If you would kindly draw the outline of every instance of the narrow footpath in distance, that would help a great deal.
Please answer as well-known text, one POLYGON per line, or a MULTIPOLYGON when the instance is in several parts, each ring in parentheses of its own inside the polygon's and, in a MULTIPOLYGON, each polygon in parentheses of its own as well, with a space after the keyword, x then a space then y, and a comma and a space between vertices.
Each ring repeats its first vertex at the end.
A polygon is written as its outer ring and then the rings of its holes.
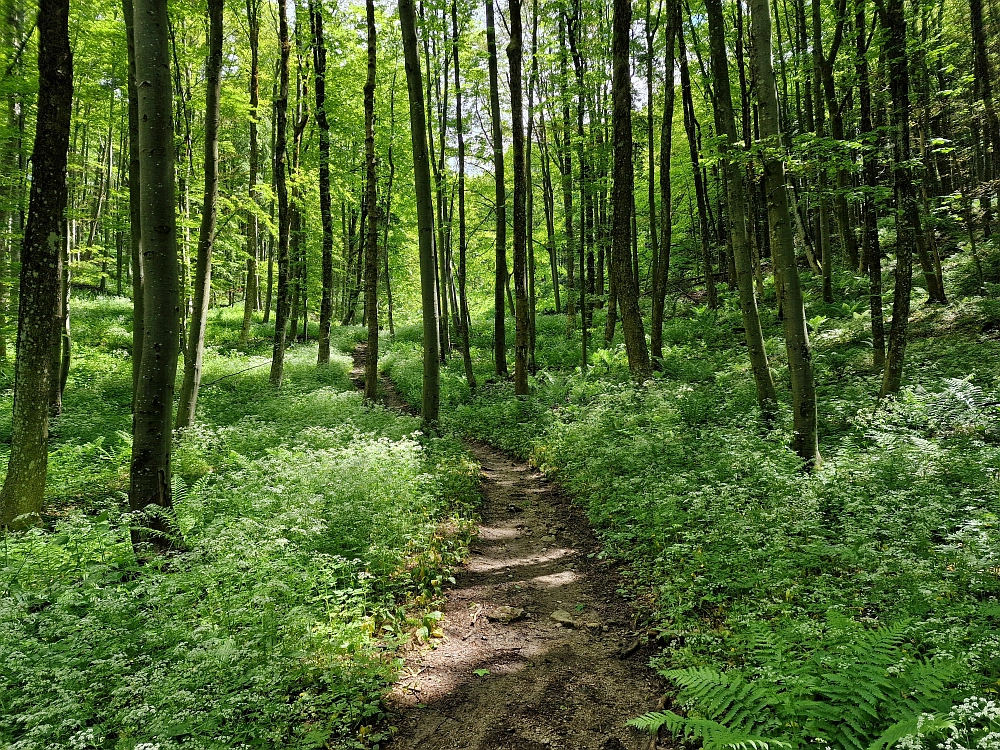
MULTIPOLYGON (((626 720, 656 708, 662 685, 648 665, 649 651, 637 646, 631 609, 617 592, 620 582, 611 564, 597 558, 599 546, 584 514, 538 471, 483 443, 467 441, 466 446, 482 466, 481 524, 468 560, 455 572, 456 584, 447 590, 441 626, 445 635, 432 647, 417 648, 404 654, 407 664, 389 698, 399 732, 389 747, 393 750, 650 750, 658 746, 650 737, 625 726, 626 720)), ((406 408, 388 380, 382 379, 387 407, 406 408)), ((362 344, 355 353, 354 379, 363 378, 365 350, 362 344)))

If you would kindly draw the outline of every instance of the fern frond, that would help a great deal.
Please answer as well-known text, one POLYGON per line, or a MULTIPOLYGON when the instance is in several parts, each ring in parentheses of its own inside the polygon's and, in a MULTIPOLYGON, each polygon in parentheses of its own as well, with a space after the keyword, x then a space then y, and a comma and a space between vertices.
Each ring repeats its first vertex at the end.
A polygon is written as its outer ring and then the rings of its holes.
POLYGON ((924 715, 916 717, 909 717, 897 722, 885 730, 876 741, 869 745, 867 750, 888 750, 905 737, 935 733, 953 728, 956 723, 946 715, 924 715))
POLYGON ((648 713, 628 722, 629 725, 653 733, 665 727, 673 733, 687 739, 701 739, 704 750, 790 750, 795 746, 783 740, 762 737, 733 730, 713 720, 683 717, 671 711, 648 713))

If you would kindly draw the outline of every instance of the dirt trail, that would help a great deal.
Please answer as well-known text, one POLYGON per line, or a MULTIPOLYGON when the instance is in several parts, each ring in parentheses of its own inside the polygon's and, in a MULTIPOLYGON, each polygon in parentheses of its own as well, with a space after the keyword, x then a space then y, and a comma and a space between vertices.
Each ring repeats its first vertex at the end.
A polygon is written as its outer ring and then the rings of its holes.
MULTIPOLYGON (((484 444, 469 441, 467 447, 482 465, 482 522, 468 561, 456 573, 456 584, 447 591, 442 626, 445 637, 433 645, 406 653, 406 666, 389 699, 399 731, 390 750, 648 750, 650 738, 624 726, 628 719, 655 708, 661 684, 646 664, 650 653, 628 647, 633 641, 631 610, 617 593, 618 579, 611 565, 596 558, 599 546, 583 513, 537 471, 484 444)), ((402 403, 385 380, 389 405, 402 403)))

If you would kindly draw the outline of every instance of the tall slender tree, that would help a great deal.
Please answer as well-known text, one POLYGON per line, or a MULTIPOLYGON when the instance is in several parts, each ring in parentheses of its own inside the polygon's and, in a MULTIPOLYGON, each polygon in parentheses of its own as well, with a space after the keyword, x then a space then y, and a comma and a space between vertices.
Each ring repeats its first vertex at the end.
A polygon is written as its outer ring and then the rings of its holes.
POLYGON ((259 247, 259 227, 257 198, 257 181, 260 164, 258 133, 259 99, 259 52, 260 10, 261 0, 246 0, 246 6, 249 42, 251 58, 249 87, 250 109, 249 134, 249 198, 251 207, 246 216, 247 236, 247 265, 244 298, 244 314, 239 343, 244 346, 248 343, 253 312, 258 309, 259 295, 258 253, 259 247))
POLYGON ((925 236, 921 226, 918 201, 911 165, 909 78, 904 0, 876 0, 880 20, 886 34, 884 43, 888 67, 889 88, 892 102, 891 118, 894 134, 893 165, 893 182, 897 208, 897 235, 895 285, 886 363, 880 392, 881 396, 895 394, 900 388, 905 357, 912 279, 913 248, 922 248, 925 236))
POLYGON ((611 266, 613 279, 615 283, 629 365, 633 377, 642 382, 652 373, 638 299, 638 280, 632 270, 632 218, 634 211, 634 187, 632 133, 632 97, 629 47, 632 18, 631 0, 615 0, 612 43, 613 73, 612 77, 614 152, 614 180, 612 190, 613 220, 611 266))
POLYGON ((453 71, 455 87, 455 114, 457 149, 458 175, 457 181, 459 238, 458 285, 459 308, 456 312, 456 319, 466 377, 470 390, 474 391, 477 385, 472 363, 469 331, 470 319, 467 288, 467 227, 465 185, 466 151, 463 116, 463 94, 459 50, 459 29, 457 0, 451 1, 453 71))
POLYGON ((143 264, 143 308, 144 332, 137 393, 134 400, 133 433, 129 502, 133 511, 149 511, 146 524, 151 533, 134 533, 134 543, 146 537, 156 546, 171 546, 175 541, 169 516, 172 508, 171 471, 172 408, 180 335, 181 301, 175 202, 174 139, 167 0, 135 0, 134 7, 140 165, 140 192, 143 264))
POLYGON ((808 470, 816 467, 820 462, 817 409, 812 357, 794 248, 788 191, 780 139, 781 134, 777 93, 772 57, 772 27, 768 0, 749 0, 753 33, 753 68, 756 81, 760 137, 764 139, 763 164, 775 277, 778 284, 793 398, 793 433, 792 448, 808 470))
POLYGON ((486 22, 490 92, 491 130, 496 200, 495 204, 496 226, 496 256, 494 301, 495 307, 494 348, 495 371, 497 376, 506 377, 508 373, 506 354, 506 326, 504 302, 504 294, 507 278, 506 243, 507 228, 503 138, 500 105, 494 5, 493 0, 486 0, 486 22))
POLYGON ((374 0, 366 0, 367 49, 367 76, 364 88, 366 178, 366 196, 368 219, 365 254, 365 310, 367 325, 367 347, 364 392, 365 399, 373 402, 377 399, 378 379, 378 353, 379 349, 378 334, 378 239, 376 191, 375 120, 376 56, 376 33, 374 0))
POLYGON ((8 469, 0 495, 0 526, 37 524, 44 494, 48 456, 48 410, 53 371, 53 351, 58 351, 61 320, 59 316, 63 249, 66 242, 67 171, 73 92, 73 60, 69 37, 69 0, 40 0, 38 20, 39 40, 39 95, 28 220, 21 252, 21 273, 11 448, 8 469))
POLYGON ((319 324, 319 337, 317 361, 318 365, 328 365, 330 361, 330 335, 333 316, 333 229, 330 175, 330 128, 326 110, 326 49, 323 24, 323 9, 319 0, 311 0, 309 5, 313 43, 313 58, 315 82, 316 122, 319 128, 319 191, 322 232, 322 287, 319 324))
POLYGON ((509 63, 513 141, 514 174, 513 193, 513 266, 515 297, 515 364, 514 387, 515 395, 528 395, 527 367, 528 363, 527 238, 526 215, 526 200, 525 137, 523 114, 524 105, 522 79, 523 36, 520 0, 509 0, 509 12, 510 39, 507 49, 509 63))
POLYGON ((753 280, 753 267, 746 224, 747 210, 743 167, 737 154, 732 153, 739 149, 726 49, 724 19, 721 0, 706 0, 713 87, 715 94, 715 115, 716 129, 720 136, 720 148, 726 193, 726 217, 736 270, 736 278, 746 341, 755 383, 759 408, 765 413, 773 412, 776 404, 775 390, 765 350, 753 280))
POLYGON ((184 372, 175 425, 178 429, 188 427, 194 419, 202 372, 209 302, 211 297, 212 253, 215 241, 219 175, 219 132, 223 46, 223 0, 208 0, 209 30, 209 54, 206 66, 206 106, 205 129, 204 194, 196 259, 194 299, 188 339, 188 348, 184 358, 184 372))
MULTIPOLYGON (((398 0, 398 6, 407 81, 418 227, 418 239, 423 329, 423 366, 421 415, 426 428, 435 430, 439 417, 440 383, 440 370, 438 352, 438 321, 434 266, 433 225, 434 212, 431 187, 426 121, 416 27, 416 14, 412 0, 398 0)), ((498 314, 503 314, 502 298, 498 314)))
POLYGON ((286 170, 287 154, 287 117, 291 50, 286 3, 278 2, 279 18, 278 40, 280 51, 278 92, 274 102, 275 124, 273 155, 273 173, 277 196, 278 212, 278 250, 277 255, 278 275, 275 308, 275 323, 270 374, 270 383, 277 387, 281 385, 283 378, 287 320, 291 301, 289 297, 289 263, 290 217, 286 170))
POLYGON ((651 302, 651 357, 655 365, 662 359, 662 342, 666 292, 670 266, 672 237, 672 212, 671 158, 673 121, 675 105, 675 60, 676 34, 681 18, 679 0, 667 0, 667 18, 665 32, 663 110, 660 137, 660 157, 659 186, 661 206, 658 251, 653 260, 651 302))

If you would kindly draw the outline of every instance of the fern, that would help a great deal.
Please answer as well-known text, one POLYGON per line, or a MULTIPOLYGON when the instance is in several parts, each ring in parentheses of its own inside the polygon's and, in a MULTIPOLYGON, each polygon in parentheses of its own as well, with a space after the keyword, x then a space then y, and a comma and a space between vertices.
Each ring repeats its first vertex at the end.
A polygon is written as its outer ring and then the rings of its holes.
POLYGON ((652 731, 665 727, 681 737, 701 739, 706 748, 745 748, 762 750, 768 745, 799 746, 819 742, 837 750, 885 750, 917 730, 919 716, 934 718, 943 706, 959 665, 953 660, 926 660, 916 656, 906 638, 907 622, 860 633, 857 624, 839 615, 829 616, 825 646, 795 659, 789 658, 790 649, 781 647, 779 632, 767 637, 755 632, 750 643, 765 645, 761 654, 770 674, 780 674, 778 679, 753 678, 737 669, 723 672, 707 667, 667 670, 661 673, 679 687, 677 702, 689 710, 686 718, 670 711, 648 714, 633 722, 633 726, 652 731))
POLYGON ((768 750, 782 748, 791 748, 792 744, 786 741, 757 736, 733 730, 721 723, 712 720, 683 717, 670 711, 648 713, 630 721, 629 725, 652 734, 664 727, 686 739, 701 739, 704 750, 768 750))

